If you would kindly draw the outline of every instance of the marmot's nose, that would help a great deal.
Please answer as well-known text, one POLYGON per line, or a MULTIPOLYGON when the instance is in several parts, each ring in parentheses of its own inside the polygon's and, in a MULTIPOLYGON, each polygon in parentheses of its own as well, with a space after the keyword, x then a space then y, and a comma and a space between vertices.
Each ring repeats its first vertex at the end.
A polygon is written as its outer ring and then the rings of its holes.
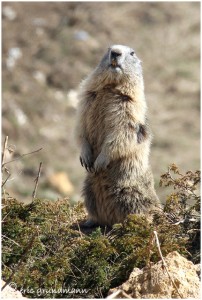
POLYGON ((118 57, 122 55, 121 51, 118 49, 112 49, 111 52, 111 58, 112 60, 116 60, 117 58, 118 57))

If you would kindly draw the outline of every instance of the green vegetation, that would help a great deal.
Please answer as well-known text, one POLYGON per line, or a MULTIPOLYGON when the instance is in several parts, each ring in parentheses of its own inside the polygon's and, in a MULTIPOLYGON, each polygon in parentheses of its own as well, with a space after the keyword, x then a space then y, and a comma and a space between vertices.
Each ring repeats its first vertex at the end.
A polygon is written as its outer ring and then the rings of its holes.
POLYGON ((142 268, 150 262, 156 262, 160 259, 156 245, 151 239, 153 230, 157 231, 163 255, 175 250, 197 263, 199 262, 200 240, 200 199, 197 193, 200 177, 200 171, 193 172, 189 171, 185 175, 181 174, 176 166, 172 164, 167 173, 161 176, 161 185, 166 186, 171 185, 174 189, 173 193, 168 197, 164 210, 155 213, 152 223, 143 216, 130 215, 123 224, 116 224, 112 229, 99 227, 88 233, 83 230, 81 224, 86 217, 83 205, 79 203, 72 207, 66 198, 55 202, 37 199, 29 204, 23 204, 7 195, 3 195, 2 226, 2 264, 3 280, 11 282, 15 282, 26 297, 35 298, 99 298, 107 295, 108 290, 123 283, 128 277, 134 267, 142 268))

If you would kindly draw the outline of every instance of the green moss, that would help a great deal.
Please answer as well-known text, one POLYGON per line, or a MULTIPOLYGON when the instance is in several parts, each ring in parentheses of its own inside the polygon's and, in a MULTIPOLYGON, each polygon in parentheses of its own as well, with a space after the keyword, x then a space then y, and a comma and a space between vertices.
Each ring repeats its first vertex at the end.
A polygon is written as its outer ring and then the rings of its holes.
POLYGON ((198 238, 193 239, 193 234, 188 234, 186 222, 179 222, 179 218, 189 217, 187 211, 192 212, 200 207, 199 198, 188 209, 185 196, 190 197, 190 182, 196 187, 199 182, 199 173, 186 174, 186 178, 189 178, 189 185, 186 184, 185 179, 182 175, 175 173, 178 177, 174 178, 167 173, 162 176, 161 185, 174 185, 175 189, 173 194, 169 196, 164 211, 155 213, 153 222, 149 222, 144 216, 130 215, 123 224, 116 224, 110 231, 99 227, 95 229, 90 233, 82 232, 78 224, 86 218, 83 204, 79 203, 72 208, 67 199, 54 202, 37 199, 31 204, 23 204, 12 198, 4 199, 2 235, 2 265, 3 279, 7 280, 14 269, 11 281, 16 283, 25 296, 32 298, 95 298, 105 297, 109 289, 123 283, 128 277, 134 267, 142 268, 150 261, 155 262, 159 260, 158 249, 152 240, 153 230, 157 231, 163 255, 175 250, 188 257, 196 253, 198 238), (188 186, 189 192, 185 194, 188 186))

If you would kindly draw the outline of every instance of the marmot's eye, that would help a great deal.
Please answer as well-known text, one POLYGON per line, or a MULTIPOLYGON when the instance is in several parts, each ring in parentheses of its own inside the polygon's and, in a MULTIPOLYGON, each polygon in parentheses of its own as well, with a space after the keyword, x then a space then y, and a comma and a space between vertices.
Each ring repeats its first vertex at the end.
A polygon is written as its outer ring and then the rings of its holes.
POLYGON ((133 50, 130 54, 132 57, 134 55, 134 51, 133 50))

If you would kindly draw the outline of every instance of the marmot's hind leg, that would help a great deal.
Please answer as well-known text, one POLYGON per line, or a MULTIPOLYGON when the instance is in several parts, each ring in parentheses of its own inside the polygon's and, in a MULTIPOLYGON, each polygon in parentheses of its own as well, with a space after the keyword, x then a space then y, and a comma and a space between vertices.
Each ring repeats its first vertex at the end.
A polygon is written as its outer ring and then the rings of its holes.
POLYGON ((97 227, 100 225, 98 223, 94 222, 95 221, 88 219, 90 220, 88 220, 84 223, 81 225, 80 223, 80 227, 85 228, 90 228, 97 227))
POLYGON ((117 189, 114 195, 115 200, 116 199, 115 203, 116 211, 116 218, 117 218, 116 222, 119 222, 126 218, 127 214, 139 214, 146 213, 150 208, 152 204, 152 200, 144 194, 147 193, 134 186, 130 187, 125 187, 121 189, 117 189))
POLYGON ((84 201, 86 208, 88 212, 88 221, 86 221, 83 225, 83 226, 88 227, 93 227, 99 224, 97 222, 98 215, 97 217, 97 212, 96 201, 94 193, 92 188, 92 184, 89 178, 87 177, 84 183, 83 191, 84 201))

